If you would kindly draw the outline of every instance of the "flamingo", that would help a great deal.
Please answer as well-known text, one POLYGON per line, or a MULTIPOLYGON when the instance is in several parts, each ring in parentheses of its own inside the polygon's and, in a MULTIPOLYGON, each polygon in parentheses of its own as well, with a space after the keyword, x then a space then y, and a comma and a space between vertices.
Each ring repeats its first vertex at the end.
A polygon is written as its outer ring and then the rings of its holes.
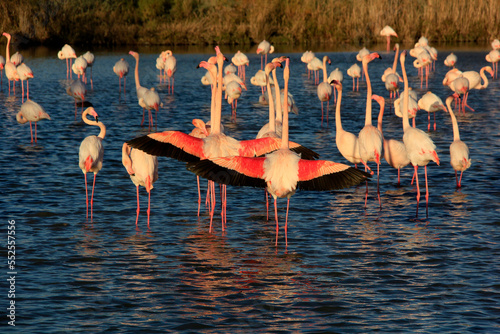
POLYGON ((338 97, 336 105, 336 144, 337 148, 343 157, 350 162, 354 164, 357 169, 357 163, 361 163, 361 160, 359 152, 358 137, 354 134, 343 129, 341 119, 341 114, 342 88, 342 84, 338 81, 334 80, 330 83, 333 84, 335 88, 338 92, 338 97))
POLYGON ((87 212, 86 216, 88 220, 88 201, 87 178, 87 173, 93 172, 94 174, 91 199, 90 203, 91 207, 91 221, 93 218, 93 198, 95 185, 96 175, 102 168, 104 149, 102 142, 106 134, 106 128, 104 124, 98 121, 98 116, 93 107, 89 107, 82 113, 82 119, 86 124, 100 127, 100 131, 98 136, 92 135, 85 138, 80 145, 79 154, 79 166, 85 177, 86 204, 87 212), (87 118, 88 113, 96 119, 92 121, 87 118))
POLYGON ((227 86, 231 81, 236 81, 243 89, 247 90, 246 84, 243 81, 240 77, 233 73, 230 73, 223 76, 223 86, 227 86))
POLYGON ((4 67, 5 71, 5 74, 8 80, 9 86, 9 96, 10 94, 10 85, 11 81, 14 81, 13 87, 14 95, 15 93, 15 82, 20 80, 18 72, 16 67, 12 62, 10 56, 10 49, 11 35, 5 32, 2 34, 7 38, 6 53, 6 62, 4 67))
POLYGON ((260 42, 257 48, 256 52, 257 54, 261 54, 261 71, 264 67, 263 64, 264 54, 265 56, 265 62, 267 65, 267 54, 272 54, 274 51, 275 50, 273 45, 271 45, 268 41, 264 40, 261 42, 260 42))
POLYGON ((125 142, 122 147, 122 164, 126 169, 132 181, 136 185, 137 195, 136 225, 137 227, 140 210, 139 197, 139 186, 145 187, 148 194, 148 208, 147 212, 148 220, 148 230, 150 225, 150 201, 151 189, 153 189, 153 183, 157 181, 158 177, 158 158, 136 149, 133 149, 125 142))
MULTIPOLYGON (((222 65, 224 57, 217 45, 216 49, 217 55, 218 72, 215 65, 206 61, 202 61, 199 66, 205 68, 211 72, 216 84, 213 89, 217 91, 211 95, 216 97, 212 103, 211 114, 211 133, 205 138, 196 138, 179 131, 166 131, 158 133, 154 133, 133 139, 126 142, 132 147, 145 151, 146 153, 158 156, 165 156, 186 162, 191 162, 214 157, 229 156, 260 156, 273 151, 280 147, 280 143, 279 139, 267 137, 259 139, 239 141, 222 133, 221 128, 222 76, 222 65)), ((317 157, 318 155, 310 150, 295 143, 289 143, 292 147, 305 156, 317 157)), ((210 226, 211 232, 215 203, 214 186, 212 183, 212 204, 210 226)), ((223 212, 225 207, 225 200, 223 203, 223 212)))
POLYGON ((400 48, 398 43, 396 43, 394 49, 395 55, 392 67, 388 67, 384 72, 381 79, 385 84, 386 88, 390 93, 390 98, 396 98, 396 92, 400 93, 399 92, 399 82, 403 82, 400 76, 397 72, 397 63, 399 52, 399 48, 400 48))
MULTIPOLYGON (((283 117, 283 130, 280 149, 263 157, 258 158, 252 157, 235 156, 211 158, 192 164, 188 164, 188 169, 198 175, 216 182, 239 186, 251 186, 265 188, 274 198, 274 202, 276 225, 276 240, 275 244, 277 247, 279 226, 277 208, 277 198, 287 198, 287 208, 285 226, 285 244, 288 245, 287 238, 287 226, 290 197, 299 189, 310 190, 332 190, 346 188, 364 181, 369 175, 346 165, 324 160, 304 160, 297 154, 289 149, 288 140, 289 134, 288 111, 285 111, 283 117)), ((285 92, 284 96, 288 97, 289 65, 289 60, 287 57, 284 72, 285 92)))
POLYGON ((481 68, 479 73, 475 71, 466 71, 462 73, 462 76, 466 78, 469 82, 469 91, 465 94, 464 104, 470 108, 467 103, 468 96, 470 89, 476 89, 478 90, 487 88, 489 84, 488 78, 486 77, 485 72, 486 70, 493 78, 494 74, 493 70, 490 66, 486 66, 481 68), (483 84, 481 80, 483 80, 483 84))
MULTIPOLYGON (((153 87, 148 90, 147 89, 139 100, 139 105, 144 106, 144 108, 148 110, 149 120, 149 129, 151 129, 154 124, 157 123, 157 118, 160 106, 162 106, 159 95, 156 91, 154 87, 153 87), (151 110, 155 110, 155 120, 154 122, 151 110)), ((144 113, 143 118, 141 125, 143 124, 144 118, 144 113)))
MULTIPOLYGON (((256 86, 260 86, 261 88, 262 95, 264 95, 265 91, 266 85, 265 71, 261 70, 258 70, 254 76, 250 79, 251 84, 255 85, 256 86)), ((274 82, 270 83, 273 84, 274 82)))
POLYGON ((156 68, 161 71, 160 72, 159 76, 160 84, 162 83, 165 78, 164 70, 165 68, 165 63, 161 54, 160 55, 156 60, 156 68))
POLYGON ((353 91, 355 90, 355 86, 356 87, 356 91, 359 91, 359 79, 361 75, 361 69, 359 65, 357 64, 353 64, 347 71, 347 75, 351 76, 353 81, 353 91), (356 79, 356 86, 355 84, 355 77, 356 79))
POLYGON ((28 82, 27 83, 27 99, 29 99, 29 79, 33 78, 33 73, 31 69, 25 63, 21 63, 17 68, 17 72, 22 83, 22 100, 24 103, 24 81, 28 82))
POLYGON ((500 50, 500 40, 498 39, 494 39, 491 43, 492 49, 496 50, 500 50))
POLYGON ((143 109, 143 114, 142 118, 141 125, 142 126, 144 122, 144 117, 146 106, 143 101, 143 100, 141 100, 144 94, 148 89, 146 87, 142 87, 140 84, 139 73, 139 55, 138 53, 133 51, 129 51, 129 54, 133 56, 136 62, 134 74, 136 87, 136 93, 138 101, 138 103, 143 109))
POLYGON ((310 71, 307 66, 312 59, 315 58, 315 53, 312 51, 305 51, 301 57, 301 61, 306 64, 306 71, 308 74, 308 80, 310 77, 310 71))
POLYGON ((225 87, 225 96, 227 100, 227 102, 231 105, 232 115, 234 118, 235 121, 236 119, 237 100, 241 97, 242 92, 242 88, 240 84, 238 82, 234 81, 230 81, 225 87))
POLYGON ((15 52, 11 57, 11 61, 16 67, 20 65, 24 62, 24 57, 19 52, 15 52))
POLYGON ((466 143, 460 140, 459 129, 456 117, 455 116, 451 107, 451 102, 455 97, 451 96, 446 99, 447 111, 449 112, 452 122, 454 139, 450 147, 450 163, 455 171, 455 173, 457 188, 461 188, 461 183, 463 172, 471 166, 471 161, 469 155, 469 149, 466 143), (460 177, 459 179, 456 172, 461 171, 460 177))
POLYGON ((428 200, 429 196, 427 176, 427 164, 432 161, 439 165, 439 158, 436 151, 436 147, 432 140, 424 131, 410 126, 408 116, 409 94, 409 89, 408 80, 405 67, 406 50, 401 53, 400 60, 403 75, 404 85, 403 101, 404 105, 402 114, 403 116, 403 127, 404 133, 403 138, 403 142, 406 148, 410 162, 414 166, 414 170, 417 188, 417 217, 418 215, 418 208, 420 197, 420 191, 418 179, 418 166, 424 166, 425 170, 426 194, 426 216, 428 216, 428 200))
POLYGON ((314 84, 319 84, 319 70, 322 70, 323 67, 322 60, 316 57, 315 57, 311 59, 311 60, 307 65, 308 70, 314 72, 314 84))
POLYGON ((231 74, 235 74, 237 72, 237 68, 234 64, 230 63, 224 67, 224 72, 223 70, 224 75, 231 74))
POLYGON ((466 106, 473 111, 475 110, 466 104, 466 97, 469 91, 469 80, 462 75, 461 76, 452 81, 449 86, 456 94, 456 98, 459 98, 461 94, 462 95, 462 99, 461 106, 459 104, 459 112, 461 109, 463 113, 465 116, 465 106, 466 106))
POLYGON ((201 83, 204 85, 213 85, 213 83, 210 73, 207 71, 203 77, 201 79, 201 83))
POLYGON ((3 76, 2 78, 4 68, 5 66, 6 61, 4 57, 0 55, 0 86, 3 82, 3 76))
POLYGON ((445 66, 455 68, 455 65, 457 61, 457 57, 454 53, 450 53, 446 58, 444 61, 445 66))
POLYGON ((487 61, 492 63, 492 67, 495 73, 494 79, 498 77, 498 62, 500 62, 500 50, 498 49, 494 49, 488 53, 485 58, 486 60, 487 61))
POLYGON ((176 66, 176 59, 173 55, 172 51, 168 49, 165 53, 165 59, 164 57, 165 67, 165 71, 167 76, 168 82, 168 93, 172 94, 173 96, 174 90, 174 75, 176 71, 177 67, 176 66))
POLYGON ((89 51, 87 51, 84 55, 83 53, 83 57, 87 62, 87 67, 90 67, 90 73, 91 89, 93 89, 93 80, 92 69, 94 62, 95 58, 94 54, 89 51))
POLYGON ((434 131, 436 131, 436 122, 435 115, 436 111, 441 110, 445 110, 446 112, 446 109, 442 101, 438 96, 433 93, 429 91, 420 99, 418 101, 418 108, 424 110, 428 112, 428 131, 430 131, 430 114, 433 113, 434 115, 434 131))
POLYGON ((426 87, 427 89, 428 85, 429 65, 432 61, 431 56, 428 51, 424 49, 424 50, 419 53, 418 52, 417 58, 413 63, 414 67, 418 69, 420 78, 421 80, 421 84, 420 88, 422 89, 423 83, 423 76, 424 78, 423 70, 425 67, 426 87))
MULTIPOLYGON (((376 127, 372 125, 372 89, 368 71, 368 63, 381 56, 375 52, 365 56, 364 57, 362 63, 367 86, 366 110, 365 119, 365 125, 359 133, 358 138, 359 151, 362 163, 365 165, 365 171, 369 170, 371 171, 367 164, 370 161, 374 161, 377 165, 377 192, 379 204, 381 209, 381 201, 379 187, 379 170, 383 147, 383 135, 376 127)), ((365 207, 366 209, 368 193, 368 182, 366 182, 365 207)))
POLYGON ((247 56, 239 50, 238 50, 236 54, 233 56, 231 60, 234 65, 237 66, 238 72, 238 76, 244 80, 245 80, 246 76, 245 70, 245 66, 249 66, 249 60, 247 56))
MULTIPOLYGON (((343 72, 338 69, 340 68, 336 68, 336 69, 332 71, 328 77, 327 81, 330 83, 333 80, 335 80, 341 83, 342 83, 344 78, 343 73, 343 72)), ((336 103, 337 99, 336 95, 336 91, 337 90, 333 89, 334 95, 334 103, 336 103)))
MULTIPOLYGON (((407 112, 408 112, 408 117, 414 120, 412 122, 413 127, 415 127, 415 120, 418 108, 417 94, 416 93, 412 88, 409 88, 409 100, 407 112)), ((394 100, 394 105, 395 115, 396 115, 401 118, 403 117, 403 114, 401 110, 404 108, 404 100, 401 95, 398 99, 394 100)))
POLYGON ((74 98, 75 106, 75 118, 76 120, 77 108, 77 101, 78 101, 82 102, 82 113, 83 111, 83 103, 85 101, 85 97, 87 92, 85 86, 81 81, 77 79, 72 82, 67 88, 67 94, 74 98))
POLYGON ((22 104, 20 111, 16 115, 16 119, 19 124, 24 124, 29 121, 30 125, 31 143, 33 143, 32 121, 35 123, 35 143, 37 143, 37 122, 43 119, 51 120, 51 118, 39 104, 31 100, 27 99, 27 101, 22 104))
MULTIPOLYGON (((367 55, 371 53, 370 52, 366 47, 363 47, 358 53, 356 56, 356 59, 360 62, 362 62, 363 58, 367 55)), ((364 74, 363 70, 362 72, 361 70, 361 78, 363 81, 364 74)))
MULTIPOLYGON (((397 186, 400 186, 400 170, 406 166, 410 163, 407 153, 406 148, 403 142, 393 139, 387 139, 385 135, 384 134, 383 146, 384 158, 388 164, 394 168, 398 170, 398 181, 397 186)), ((372 99, 376 100, 380 106, 380 112, 379 112, 377 128, 383 134, 382 123, 385 105, 385 100, 383 97, 376 95, 372 95, 372 99)))
POLYGON ((123 77, 124 83, 123 87, 123 91, 125 94, 126 84, 126 77, 128 74, 130 66, 129 65, 127 61, 123 58, 121 58, 121 59, 117 61, 113 67, 113 70, 115 74, 119 77, 119 91, 121 91, 121 80, 123 77))
POLYGON ((70 45, 66 44, 65 44, 62 49, 58 52, 58 58, 62 60, 62 59, 66 59, 67 69, 67 79, 72 78, 72 74, 71 73, 70 68, 72 65, 72 60, 73 58, 77 58, 76 55, 75 51, 70 45))
POLYGON ((79 56, 79 57, 75 59, 75 61, 72 66, 72 69, 75 74, 77 74, 78 78, 78 79, 82 78, 82 82, 86 83, 86 79, 85 72, 88 65, 86 60, 83 56, 79 56))
POLYGON ((394 29, 387 25, 380 31, 380 35, 383 36, 385 36, 387 40, 387 52, 391 51, 390 50, 390 37, 393 36, 398 37, 397 33, 394 30, 394 29))
POLYGON ((331 98, 332 92, 332 87, 327 80, 328 79, 327 74, 326 65, 327 61, 331 65, 331 61, 328 56, 324 55, 322 65, 323 75, 323 82, 320 83, 317 87, 317 94, 319 99, 321 103, 321 108, 322 112, 321 123, 323 123, 324 111, 324 105, 323 107, 325 100, 327 103, 326 113, 327 117, 327 122, 328 124, 329 106, 329 102, 331 98))

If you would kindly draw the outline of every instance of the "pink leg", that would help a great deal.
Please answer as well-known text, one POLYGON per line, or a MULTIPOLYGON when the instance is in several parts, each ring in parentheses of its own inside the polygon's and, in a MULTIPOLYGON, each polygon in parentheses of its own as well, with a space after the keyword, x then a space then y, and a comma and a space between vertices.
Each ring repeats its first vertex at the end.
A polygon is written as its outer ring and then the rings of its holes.
POLYGON ((378 163, 377 166, 377 192, 378 198, 380 209, 382 208, 381 201, 379 186, 379 171, 380 163, 378 163))
POLYGON ((289 208, 290 198, 288 198, 287 201, 287 206, 286 217, 285 230, 285 234, 286 248, 288 244, 287 241, 287 226, 288 216, 289 208))
POLYGON ((37 124, 35 121, 35 143, 37 143, 37 124))
POLYGON ((387 36, 387 50, 389 53, 390 49, 390 36, 387 36))
POLYGON ((458 186, 460 189, 461 185, 461 180, 463 175, 463 171, 461 171, 460 180, 459 178, 458 186))
MULTIPOLYGON (((366 185, 365 200, 365 207, 364 207, 366 210, 367 204, 368 188, 368 181, 366 181, 366 185)), ((365 163, 365 172, 367 172, 367 166, 365 163)))
POLYGON ((321 124, 323 123, 324 110, 323 105, 323 101, 321 101, 321 109, 322 111, 321 124))
POLYGON ((69 60, 70 59, 66 58, 67 70, 67 80, 69 77, 69 71, 70 73, 69 66, 69 60))
POLYGON ((27 99, 29 99, 29 82, 27 79, 27 99))
POLYGON ((428 112, 428 131, 430 131, 430 112, 428 112))
POLYGON ((417 189, 417 217, 418 215, 418 209, 420 197, 420 191, 418 179, 418 165, 415 165, 414 168, 414 172, 415 178, 417 189))
POLYGON ((200 181, 200 180, 199 176, 197 176, 197 180, 198 196, 198 218, 200 214, 201 198, 200 181))
POLYGON ((355 91, 355 78, 354 77, 352 78, 353 82, 353 91, 355 91))
POLYGON ((210 181, 211 196, 211 200, 210 219, 210 224, 209 231, 211 234, 212 230, 212 225, 215 208, 215 189, 214 182, 212 181, 210 181))
POLYGON ((136 218, 136 227, 138 224, 138 220, 140 212, 140 208, 139 191, 139 185, 137 185, 136 188, 137 197, 137 201, 136 218))
POLYGON ((329 100, 327 100, 326 116, 327 120, 327 125, 329 121, 329 100))
POLYGON ((427 170, 427 166, 424 166, 425 177, 426 189, 426 217, 428 217, 428 206, 429 192, 428 187, 427 170))
POLYGON ((278 240, 278 236, 279 228, 278 219, 277 202, 277 197, 275 197, 274 200, 275 215, 276 225, 276 240, 275 244, 277 247, 278 240))
POLYGON ((88 193, 87 180, 86 173, 84 173, 85 183, 86 202, 86 220, 88 220, 88 205, 89 207, 88 198, 88 193))
POLYGON ((21 80, 22 86, 22 102, 24 102, 24 80, 21 80))
POLYGON ((33 138, 32 127, 32 123, 30 120, 29 124, 30 122, 30 129, 31 139, 31 143, 33 143, 33 138))
POLYGON ((460 187, 457 174, 457 173, 456 169, 455 172, 456 184, 457 188, 460 187))
POLYGON ((94 173, 94 176, 93 185, 91 199, 91 222, 93 219, 93 200, 94 192, 96 177, 96 173, 94 173))
POLYGON ((147 215, 148 219, 147 224, 149 230, 150 227, 150 192, 148 192, 148 206, 147 215))
POLYGON ((269 202, 267 188, 265 190, 266 207, 266 220, 269 220, 269 211, 268 213, 269 207, 269 202))
POLYGON ((145 113, 145 109, 143 107, 143 115, 141 123, 141 126, 143 126, 145 113))

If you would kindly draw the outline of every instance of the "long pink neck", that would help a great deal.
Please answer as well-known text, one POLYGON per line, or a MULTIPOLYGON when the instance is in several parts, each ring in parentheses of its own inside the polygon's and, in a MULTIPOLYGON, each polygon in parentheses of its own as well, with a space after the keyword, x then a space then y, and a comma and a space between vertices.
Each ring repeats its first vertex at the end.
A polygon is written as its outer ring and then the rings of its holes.
POLYGON ((329 57, 325 56, 323 58, 323 82, 327 82, 327 74, 326 63, 328 59, 328 58, 329 57))
MULTIPOLYGON (((276 130, 276 119, 274 105, 274 101, 272 97, 270 84, 269 79, 269 71, 266 69, 265 73, 266 77, 266 85, 268 93, 269 107, 269 131, 271 132, 275 132, 276 130)), ((268 65, 266 67, 270 65, 268 63, 268 65)))
POLYGON ((338 92, 336 110, 336 116, 335 114, 336 120, 336 126, 337 132, 338 132, 342 131, 341 112, 342 91, 342 86, 338 85, 336 85, 337 90, 338 92))
POLYGON ((11 36, 5 36, 7 37, 6 54, 6 62, 9 62, 10 60, 10 48, 11 36))
POLYGON ((276 102, 275 110, 276 118, 277 121, 282 122, 283 113, 282 109, 281 99, 281 95, 276 73, 276 68, 272 70, 273 77, 275 90, 276 102))
POLYGON ((281 148, 286 149, 290 148, 289 147, 289 130, 288 107, 288 91, 289 71, 290 73, 289 66, 289 60, 287 57, 286 62, 286 64, 284 70, 284 103, 285 107, 283 110, 282 134, 282 144, 281 148))
POLYGON ((365 125, 371 125, 372 123, 372 89, 370 80, 368 72, 368 62, 365 60, 363 60, 363 70, 365 74, 367 89, 366 111, 365 125))
POLYGON ((213 114, 213 120, 211 126, 211 134, 221 134, 221 119, 222 97, 223 73, 223 68, 224 56, 220 52, 219 48, 216 47, 217 56, 217 60, 218 70, 216 84, 217 86, 215 104, 215 111, 213 114))
POLYGON ((136 64, 134 73, 135 79, 136 89, 137 89, 141 88, 139 76, 139 56, 138 53, 136 57, 135 55, 134 57, 136 61, 136 64))
POLYGON ((399 51, 399 44, 396 44, 396 52, 394 60, 392 69, 394 74, 395 72, 396 74, 397 66, 397 62, 399 51))
POLYGON ((447 108, 452 120, 453 131, 454 137, 454 141, 460 140, 459 129, 458 125, 457 120, 451 106, 451 103, 453 99, 447 99, 446 102, 447 108))
POLYGON ((410 127, 408 115, 409 99, 409 85, 407 75, 405 68, 405 54, 404 51, 401 55, 400 60, 401 65, 404 84, 403 105, 402 116, 403 114, 403 129, 405 130, 410 127))
POLYGON ((385 101, 382 97, 382 99, 376 100, 379 102, 380 106, 380 111, 378 117, 377 128, 382 134, 383 130, 382 131, 383 124, 382 126, 383 121, 383 117, 385 106, 385 101))

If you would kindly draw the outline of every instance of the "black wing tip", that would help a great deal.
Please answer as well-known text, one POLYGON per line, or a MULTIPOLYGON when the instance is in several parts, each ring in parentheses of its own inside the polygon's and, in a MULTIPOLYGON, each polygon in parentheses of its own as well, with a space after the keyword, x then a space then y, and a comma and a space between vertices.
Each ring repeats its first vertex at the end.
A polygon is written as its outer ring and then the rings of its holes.
POLYGON ((264 179, 250 177, 236 171, 220 166, 208 159, 204 159, 197 162, 191 162, 187 164, 187 169, 197 175, 220 184, 223 184, 237 186, 247 186, 261 188, 265 188, 267 185, 264 179))
POLYGON ((163 156, 175 159, 184 162, 196 162, 200 160, 199 157, 193 155, 186 152, 172 144, 168 143, 161 142, 152 138, 147 135, 138 137, 126 142, 133 148, 138 149, 142 151, 151 155, 158 156, 163 156))
POLYGON ((314 160, 319 159, 320 155, 316 152, 306 147, 301 145, 301 146, 292 149, 290 150, 296 153, 301 154, 301 158, 307 160, 314 160))
POLYGON ((298 189, 309 190, 325 191, 332 190, 338 190, 351 187, 357 185, 370 178, 372 178, 370 174, 352 167, 350 167, 345 170, 339 172, 328 174, 306 181, 300 181, 298 184, 298 189))

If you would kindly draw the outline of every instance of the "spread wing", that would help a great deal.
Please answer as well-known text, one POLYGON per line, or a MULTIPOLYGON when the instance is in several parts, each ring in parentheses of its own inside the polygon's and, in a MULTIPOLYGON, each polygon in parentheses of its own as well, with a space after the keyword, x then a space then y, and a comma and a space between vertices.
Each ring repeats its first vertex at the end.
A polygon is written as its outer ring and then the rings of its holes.
POLYGON ((315 190, 319 191, 330 190, 336 190, 346 188, 361 183, 372 175, 341 163, 336 163, 332 161, 318 160, 303 160, 302 158, 299 162, 299 181, 297 187, 298 189, 307 190, 315 190))

